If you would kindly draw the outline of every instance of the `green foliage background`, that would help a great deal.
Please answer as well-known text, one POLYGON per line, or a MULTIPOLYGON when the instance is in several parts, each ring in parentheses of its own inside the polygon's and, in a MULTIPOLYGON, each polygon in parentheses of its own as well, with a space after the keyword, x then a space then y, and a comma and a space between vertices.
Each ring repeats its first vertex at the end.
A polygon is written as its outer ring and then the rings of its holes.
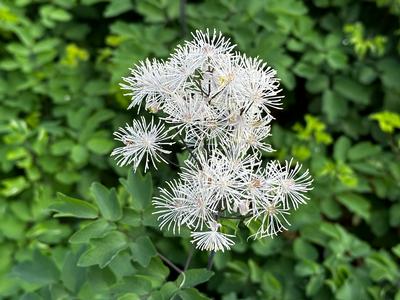
POLYGON ((207 0, 189 1, 167 0, 1 0, 0 8, 0 299, 225 299, 400 299, 400 115, 400 24, 400 2, 396 0, 245 0, 207 0), (120 77, 127 74, 128 68, 145 57, 166 57, 172 48, 194 29, 218 28, 235 41, 239 49, 251 56, 258 56, 277 69, 285 93, 284 110, 276 112, 272 141, 276 158, 283 159, 293 156, 309 168, 315 180, 310 203, 292 215, 290 230, 277 238, 254 242, 243 239, 232 251, 215 256, 214 273, 206 271, 207 254, 195 252, 190 271, 180 275, 161 260, 157 253, 162 253, 182 269, 191 247, 186 232, 180 238, 159 232, 149 204, 151 192, 177 172, 166 165, 144 177, 116 167, 108 155, 113 147, 112 132, 131 118, 135 112, 125 110, 129 101, 118 88, 120 77))

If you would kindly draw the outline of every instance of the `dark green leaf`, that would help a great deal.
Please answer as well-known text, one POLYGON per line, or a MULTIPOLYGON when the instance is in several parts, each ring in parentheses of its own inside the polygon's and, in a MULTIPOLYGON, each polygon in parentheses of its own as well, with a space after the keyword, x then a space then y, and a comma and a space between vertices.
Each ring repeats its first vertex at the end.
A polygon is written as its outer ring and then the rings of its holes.
POLYGON ((86 278, 86 270, 78 266, 77 265, 78 260, 84 249, 83 246, 80 250, 75 253, 71 251, 67 253, 61 272, 61 280, 66 288, 73 293, 77 293, 82 285, 83 285, 86 278))
POLYGON ((56 212, 55 217, 69 217, 84 218, 93 219, 97 217, 98 213, 96 207, 88 202, 67 196, 61 193, 57 193, 58 200, 54 204, 50 205, 49 209, 56 212))
POLYGON ((59 276, 59 272, 54 263, 49 257, 43 255, 36 251, 34 251, 33 261, 25 261, 16 265, 13 269, 13 274, 19 278, 29 283, 37 284, 42 286, 54 283, 58 281, 59 276))
POLYGON ((144 267, 145 267, 149 264, 152 257, 156 256, 157 253, 155 248, 148 236, 142 236, 135 240, 135 242, 131 243, 130 244, 130 248, 132 255, 132 259, 137 262, 144 267))
POLYGON ((122 216, 122 210, 119 202, 117 198, 116 192, 114 188, 110 189, 110 190, 101 184, 96 182, 91 185, 90 189, 95 198, 95 200, 100 210, 100 212, 104 218, 111 221, 115 221, 119 220, 122 216))
POLYGON ((131 0, 120 0, 118 1, 113 1, 109 3, 105 10, 104 15, 106 17, 113 17, 130 10, 134 7, 133 6, 131 0))
POLYGON ((362 142, 353 146, 348 152, 348 158, 353 161, 360 160, 379 154, 381 152, 381 148, 380 147, 369 142, 362 142))
POLYGON ((101 238, 90 241, 90 248, 81 255, 78 262, 78 266, 85 267, 95 265, 99 265, 100 269, 106 267, 118 254, 121 251, 127 247, 126 239, 125 235, 120 232, 116 231, 112 231, 108 233, 108 234, 101 238))
POLYGON ((186 288, 193 287, 197 285, 208 281, 214 274, 215 273, 206 269, 191 269, 187 271, 184 271, 186 272, 180 274, 177 280, 177 285, 181 288, 186 288))
POLYGON ((128 179, 120 179, 121 184, 122 184, 132 197, 135 204, 137 204, 142 210, 151 204, 151 200, 153 189, 152 179, 151 174, 147 173, 144 177, 138 170, 135 174, 131 169, 128 174, 128 179))
POLYGON ((337 196, 337 197, 341 204, 342 204, 352 212, 361 217, 367 221, 369 221, 370 217, 370 209, 371 205, 367 199, 359 195, 351 193, 347 193, 345 194, 341 194, 337 196))
POLYGON ((113 224, 111 224, 106 221, 102 219, 95 221, 88 224, 75 233, 70 237, 69 242, 75 244, 83 243, 87 243, 93 238, 98 238, 102 237, 110 231, 115 229, 117 227, 113 224))

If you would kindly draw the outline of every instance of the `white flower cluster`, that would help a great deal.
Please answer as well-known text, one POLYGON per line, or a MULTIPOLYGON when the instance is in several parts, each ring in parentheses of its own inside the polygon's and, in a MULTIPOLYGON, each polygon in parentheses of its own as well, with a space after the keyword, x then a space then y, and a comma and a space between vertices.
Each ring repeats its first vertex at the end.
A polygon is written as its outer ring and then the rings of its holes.
POLYGON ((153 201, 161 227, 178 233, 183 225, 192 231, 192 241, 199 249, 213 251, 230 249, 233 244, 233 235, 225 233, 219 221, 224 218, 241 218, 246 225, 258 228, 252 236, 258 238, 273 236, 286 229, 289 223, 286 217, 292 209, 296 209, 308 200, 305 193, 311 189, 312 180, 307 170, 301 174, 301 165, 288 161, 284 165, 275 160, 262 165, 261 153, 274 151, 264 140, 270 135, 271 108, 280 108, 281 102, 279 83, 276 72, 259 59, 249 57, 233 51, 234 46, 218 32, 195 32, 192 40, 178 46, 166 61, 147 60, 131 68, 131 76, 124 78, 121 87, 132 100, 130 107, 143 105, 149 111, 159 115, 160 123, 146 123, 144 118, 117 131, 114 136, 125 145, 112 151, 120 166, 130 164, 135 170, 144 157, 146 171, 150 160, 155 167, 155 163, 161 160, 165 162, 169 151, 162 148, 178 140, 186 147, 190 154, 177 180, 168 183, 168 188, 162 188, 159 195, 153 201))

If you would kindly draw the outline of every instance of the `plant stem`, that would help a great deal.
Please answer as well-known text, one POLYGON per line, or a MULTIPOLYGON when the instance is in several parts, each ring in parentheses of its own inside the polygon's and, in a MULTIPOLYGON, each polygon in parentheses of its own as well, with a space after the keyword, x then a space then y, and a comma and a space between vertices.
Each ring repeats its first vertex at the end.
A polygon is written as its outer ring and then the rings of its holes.
POLYGON ((181 141, 184 145, 185 147, 188 151, 191 156, 201 168, 201 164, 197 157, 186 143, 181 135, 178 132, 178 135, 181 141))
POLYGON ((179 6, 180 14, 179 19, 180 17, 181 34, 183 38, 187 37, 188 29, 186 17, 186 0, 180 0, 179 6))
POLYGON ((179 273, 181 273, 184 271, 182 270, 178 267, 171 261, 160 253, 158 252, 157 251, 157 255, 168 265, 172 268, 179 273))
POLYGON ((194 251, 195 253, 195 249, 196 248, 192 247, 191 248, 188 255, 184 268, 184 271, 187 271, 190 265, 191 261, 193 257, 194 251))
POLYGON ((164 155, 162 155, 162 158, 168 163, 178 168, 180 168, 180 166, 172 161, 164 155))
POLYGON ((228 216, 218 215, 219 218, 226 219, 238 219, 243 220, 251 216, 251 215, 232 216, 228 216))
POLYGON ((213 264, 213 260, 215 255, 215 252, 216 251, 212 250, 209 255, 208 257, 208 261, 207 270, 211 270, 213 264))

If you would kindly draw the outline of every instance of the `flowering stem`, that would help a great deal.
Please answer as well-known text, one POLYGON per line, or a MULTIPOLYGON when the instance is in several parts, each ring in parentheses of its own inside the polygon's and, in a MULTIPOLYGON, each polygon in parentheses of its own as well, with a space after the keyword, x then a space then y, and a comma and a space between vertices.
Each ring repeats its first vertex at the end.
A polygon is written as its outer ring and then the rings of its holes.
POLYGON ((181 167, 169 159, 164 155, 162 155, 162 157, 165 161, 174 166, 178 168, 179 168, 181 167))
POLYGON ((187 258, 184 268, 184 271, 187 271, 188 267, 189 268, 191 261, 192 260, 195 249, 194 247, 191 247, 190 251, 187 258))
POLYGON ((186 0, 180 0, 180 7, 179 5, 180 13, 180 19, 181 31, 182 37, 186 37, 187 35, 188 30, 187 29, 186 12, 186 0))
POLYGON ((201 84, 200 82, 196 80, 195 83, 195 84, 198 88, 201 93, 204 97, 208 97, 208 96, 204 90, 202 89, 201 84))
POLYGON ((236 219, 243 220, 247 218, 249 216, 220 216, 220 218, 225 219, 236 219))
POLYGON ((190 148, 186 143, 181 135, 178 132, 178 135, 182 143, 183 143, 185 147, 189 152, 189 153, 196 162, 199 165, 197 166, 201 166, 201 164, 197 157, 196 156, 190 148))
POLYGON ((219 218, 228 219, 238 219, 243 220, 251 216, 252 215, 248 215, 234 216, 236 215, 230 216, 218 215, 219 218))
POLYGON ((213 260, 215 255, 215 251, 213 250, 209 253, 208 260, 207 270, 211 270, 213 264, 213 260))
POLYGON ((179 273, 181 273, 184 271, 182 270, 178 267, 171 261, 160 253, 158 252, 157 251, 157 255, 168 265, 172 268, 179 273))

